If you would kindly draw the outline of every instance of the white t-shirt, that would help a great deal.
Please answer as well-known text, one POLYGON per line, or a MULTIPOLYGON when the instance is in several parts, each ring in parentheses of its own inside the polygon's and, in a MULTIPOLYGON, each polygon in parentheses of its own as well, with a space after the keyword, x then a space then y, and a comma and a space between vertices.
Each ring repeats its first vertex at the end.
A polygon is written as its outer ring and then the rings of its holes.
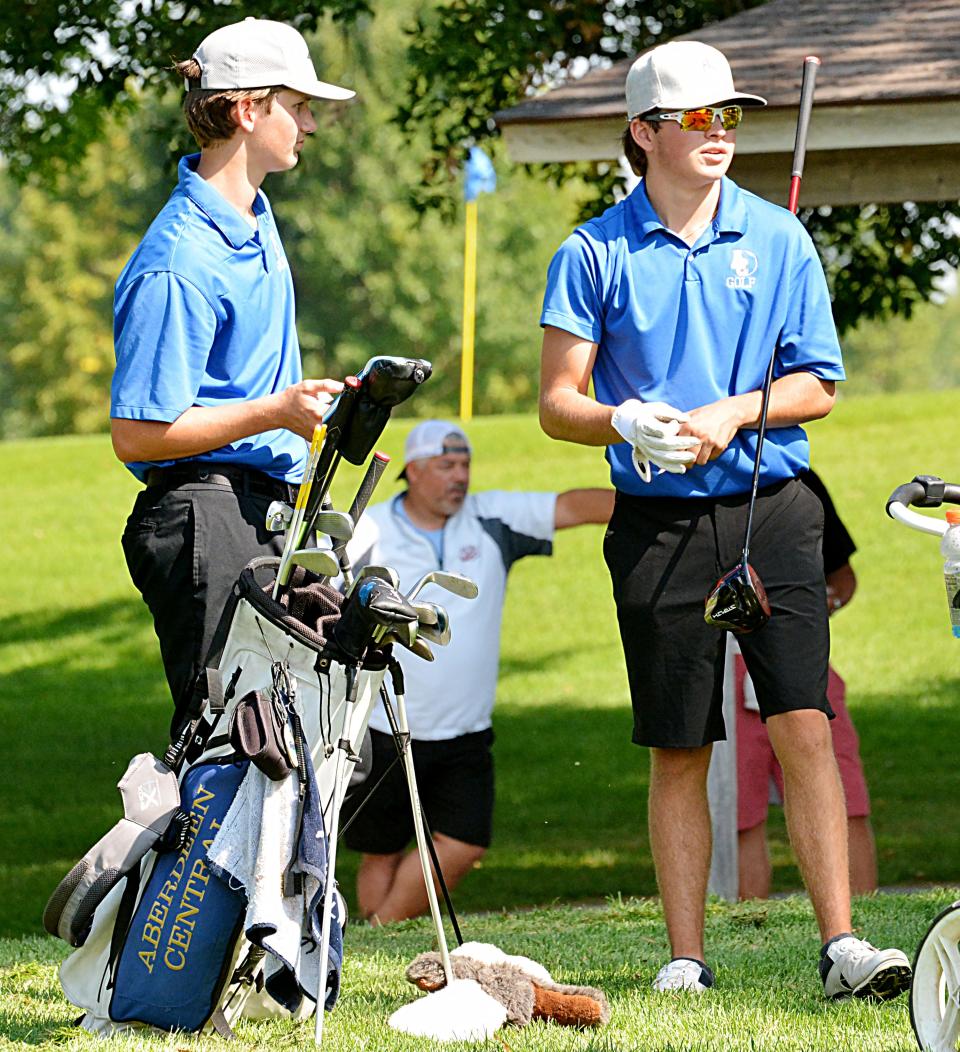
MULTIPOLYGON (((423 589, 417 599, 440 604, 449 612, 452 639, 446 647, 434 646, 435 662, 427 662, 396 645, 394 649, 404 672, 409 729, 416 740, 443 740, 489 728, 497 685, 501 621, 508 571, 515 561, 527 555, 552 555, 556 493, 489 491, 468 495, 461 510, 447 521, 443 530, 443 555, 440 564, 429 540, 398 512, 396 505, 403 495, 366 509, 346 550, 355 571, 366 564, 386 565, 398 571, 401 591, 405 593, 428 571, 440 569, 462 573, 478 583, 479 597, 469 601, 432 584, 423 589)), ((381 707, 376 707, 369 726, 386 733, 390 730, 381 707)))

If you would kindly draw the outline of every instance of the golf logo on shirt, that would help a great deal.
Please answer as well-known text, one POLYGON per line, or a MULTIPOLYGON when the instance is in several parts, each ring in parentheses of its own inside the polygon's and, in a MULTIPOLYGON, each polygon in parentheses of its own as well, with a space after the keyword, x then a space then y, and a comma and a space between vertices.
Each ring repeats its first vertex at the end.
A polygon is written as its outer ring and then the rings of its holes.
POLYGON ((739 289, 752 289, 756 283, 755 274, 758 268, 758 258, 751 250, 736 248, 732 253, 730 266, 733 274, 725 279, 728 288, 739 289))

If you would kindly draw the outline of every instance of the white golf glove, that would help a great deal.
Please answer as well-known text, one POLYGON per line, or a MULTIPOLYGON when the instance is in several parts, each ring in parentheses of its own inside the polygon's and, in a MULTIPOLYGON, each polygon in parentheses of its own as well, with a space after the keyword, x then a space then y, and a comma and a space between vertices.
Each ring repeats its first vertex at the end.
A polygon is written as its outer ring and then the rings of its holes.
POLYGON ((688 415, 663 402, 647 402, 631 399, 618 406, 613 413, 612 426, 632 447, 633 464, 644 483, 652 479, 651 464, 665 472, 683 474, 696 457, 691 449, 700 443, 693 435, 678 436, 680 424, 689 420, 688 415))

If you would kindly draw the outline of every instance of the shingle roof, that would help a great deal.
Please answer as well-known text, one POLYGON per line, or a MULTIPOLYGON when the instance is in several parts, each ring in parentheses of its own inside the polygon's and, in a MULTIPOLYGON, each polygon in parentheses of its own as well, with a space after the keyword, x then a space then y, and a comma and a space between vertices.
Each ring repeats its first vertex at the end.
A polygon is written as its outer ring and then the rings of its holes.
MULTIPOLYGON (((738 89, 765 95, 771 109, 796 107, 803 55, 816 53, 824 63, 817 84, 817 107, 875 102, 960 99, 960 2, 956 0, 773 0, 679 38, 700 40, 718 47, 729 58, 738 89)), ((625 60, 523 102, 495 115, 500 124, 624 117, 624 82, 631 60, 625 60)))

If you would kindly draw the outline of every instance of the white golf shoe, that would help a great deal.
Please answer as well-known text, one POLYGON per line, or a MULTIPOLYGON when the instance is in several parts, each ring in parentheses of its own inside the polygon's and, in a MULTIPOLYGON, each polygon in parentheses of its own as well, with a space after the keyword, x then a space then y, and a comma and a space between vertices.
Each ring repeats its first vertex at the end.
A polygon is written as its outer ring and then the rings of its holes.
POLYGON ((882 1001, 894 998, 909 988, 911 979, 911 968, 907 957, 898 949, 879 950, 871 944, 848 933, 843 933, 830 940, 821 950, 819 969, 826 997, 833 999, 848 997, 866 998, 882 1001))
POLYGON ((714 985, 714 976, 710 968, 702 961, 690 958, 674 958, 660 969, 653 983, 653 989, 658 992, 683 991, 700 994, 704 992, 714 985))

